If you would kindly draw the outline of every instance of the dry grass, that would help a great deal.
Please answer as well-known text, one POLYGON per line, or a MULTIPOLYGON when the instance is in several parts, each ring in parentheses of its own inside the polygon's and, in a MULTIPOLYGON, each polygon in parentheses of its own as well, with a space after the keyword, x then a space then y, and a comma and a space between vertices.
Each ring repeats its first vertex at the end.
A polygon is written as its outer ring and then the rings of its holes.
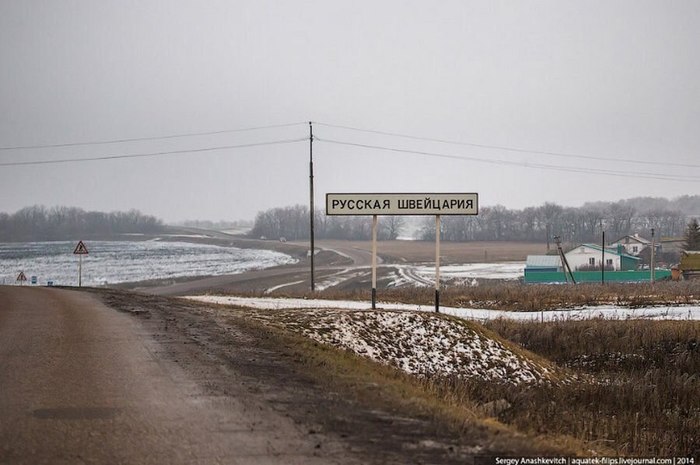
MULTIPOLYGON (((412 381, 426 387, 435 395, 454 405, 471 406, 502 405, 491 412, 501 421, 530 435, 552 438, 562 437, 564 442, 586 443, 592 450, 613 450, 617 454, 641 456, 700 456, 700 321, 620 321, 598 320, 540 323, 499 320, 487 323, 486 327, 506 339, 573 372, 579 381, 526 388, 446 377, 412 381)), ((531 311, 589 305, 614 304, 632 307, 660 305, 696 304, 700 298, 700 281, 647 284, 524 285, 517 283, 497 283, 475 287, 450 287, 442 292, 443 305, 531 311)), ((432 288, 404 288, 380 292, 380 299, 411 303, 431 304, 434 296, 432 288)), ((326 298, 369 299, 366 291, 336 292, 328 291, 315 295, 326 298)))
MULTIPOLYGON (((515 428, 495 420, 484 414, 478 401, 464 396, 464 391, 447 385, 443 381, 412 376, 393 367, 373 362, 368 359, 325 344, 320 344, 297 333, 286 330, 284 326, 247 310, 242 312, 228 309, 230 317, 239 325, 246 325, 262 333, 277 348, 288 352, 293 360, 304 365, 304 371, 314 379, 331 390, 349 396, 353 402, 410 417, 427 418, 438 428, 461 437, 464 444, 481 444, 481 453, 514 453, 535 455, 568 454, 584 454, 590 450, 585 444, 569 436, 557 434, 524 435, 515 428)), ((610 449, 599 447, 596 452, 609 453, 610 449)))
MULTIPOLYGON (((525 261, 527 255, 546 253, 546 247, 544 243, 483 241, 477 242, 450 242, 442 241, 441 246, 441 263, 446 264, 479 263, 486 262, 525 261)), ((377 246, 377 253, 388 262, 405 263, 435 262, 435 243, 431 241, 396 241, 378 241, 377 246)), ((371 241, 340 241, 322 240, 315 243, 324 248, 345 247, 351 247, 371 252, 371 241)))
MULTIPOLYGON (((608 305, 612 304, 633 308, 648 306, 696 304, 700 299, 700 279, 694 281, 646 283, 557 285, 527 285, 517 282, 486 282, 477 286, 451 286, 443 288, 441 292, 441 304, 447 306, 501 310, 526 311, 542 311, 585 306, 608 305)), ((403 287, 392 289, 378 289, 378 299, 382 301, 429 305, 434 303, 434 289, 426 287, 403 287)), ((367 300, 371 298, 369 289, 339 290, 331 288, 320 292, 276 292, 275 297, 291 297, 360 300, 367 300)), ((261 291, 247 295, 262 295, 261 291)))
POLYGON ((512 406, 498 418, 529 432, 562 432, 583 441, 607 444, 623 455, 700 455, 700 380, 700 321, 605 321, 601 320, 558 322, 542 324, 500 320, 486 324, 490 329, 522 346, 578 373, 581 382, 565 385, 554 385, 528 390, 518 390, 502 386, 484 386, 479 383, 464 383, 459 386, 470 399, 483 402, 505 398, 512 406))

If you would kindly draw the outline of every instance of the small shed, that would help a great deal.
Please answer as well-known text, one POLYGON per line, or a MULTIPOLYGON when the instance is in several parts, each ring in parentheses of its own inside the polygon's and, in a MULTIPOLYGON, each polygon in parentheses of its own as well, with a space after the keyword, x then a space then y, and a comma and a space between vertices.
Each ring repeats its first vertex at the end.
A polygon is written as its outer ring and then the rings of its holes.
POLYGON ((700 279, 700 251, 685 251, 682 255, 680 263, 678 267, 682 273, 684 279, 700 279))

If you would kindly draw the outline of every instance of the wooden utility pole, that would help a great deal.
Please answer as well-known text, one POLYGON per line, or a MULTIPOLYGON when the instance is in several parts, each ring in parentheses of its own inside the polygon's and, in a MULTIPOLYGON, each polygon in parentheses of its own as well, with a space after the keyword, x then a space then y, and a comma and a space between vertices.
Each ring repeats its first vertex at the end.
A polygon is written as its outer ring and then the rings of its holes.
POLYGON ((309 178, 310 182, 310 268, 311 272, 310 281, 310 287, 312 292, 315 292, 314 264, 315 252, 314 229, 314 217, 315 213, 314 200, 314 187, 313 180, 314 182, 313 165, 313 134, 312 121, 309 122, 310 136, 309 155, 310 153, 309 164, 310 174, 309 178))
POLYGON ((605 282, 604 278, 605 272, 605 232, 603 229, 602 234, 602 246, 601 251, 602 249, 601 264, 601 283, 604 284, 605 282))
POLYGON ((651 246, 650 271, 650 279, 651 283, 655 283, 655 232, 654 228, 651 228, 651 235, 652 239, 651 246))
POLYGON ((572 272, 564 253, 561 246, 561 240, 560 236, 554 236, 554 237, 562 263, 564 269, 565 277, 568 283, 567 276, 570 276, 572 283, 576 284, 575 278, 572 272), (566 274, 568 270, 568 275, 566 274))

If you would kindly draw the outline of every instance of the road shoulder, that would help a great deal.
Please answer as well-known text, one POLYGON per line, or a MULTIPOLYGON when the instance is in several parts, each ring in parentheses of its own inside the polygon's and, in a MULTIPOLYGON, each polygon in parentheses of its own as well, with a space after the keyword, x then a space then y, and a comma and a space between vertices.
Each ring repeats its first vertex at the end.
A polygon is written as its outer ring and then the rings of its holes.
POLYGON ((243 385, 261 401, 304 427, 308 434, 319 439, 319 448, 324 449, 324 437, 341 441, 352 453, 360 456, 365 463, 414 463, 459 464, 472 462, 474 455, 538 453, 553 453, 552 449, 538 444, 499 425, 487 425, 469 418, 469 412, 464 412, 462 423, 457 426, 454 414, 440 413, 446 406, 434 406, 419 397, 428 395, 425 389, 409 389, 395 370, 366 361, 358 362, 356 357, 346 354, 338 358, 338 352, 246 318, 244 310, 227 310, 220 307, 197 304, 178 299, 105 290, 98 293, 109 306, 138 315, 156 338, 180 339, 181 344, 167 344, 186 370, 200 371, 205 366, 216 367, 217 375, 207 381, 213 395, 225 395, 232 382, 243 385))

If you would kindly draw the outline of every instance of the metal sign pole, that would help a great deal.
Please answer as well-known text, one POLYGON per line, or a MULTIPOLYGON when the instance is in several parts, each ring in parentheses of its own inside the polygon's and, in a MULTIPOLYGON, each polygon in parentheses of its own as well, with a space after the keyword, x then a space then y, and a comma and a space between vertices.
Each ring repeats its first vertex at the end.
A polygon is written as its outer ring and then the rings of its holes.
POLYGON ((441 226, 440 215, 436 215, 435 219, 436 227, 436 241, 435 276, 435 312, 439 314, 440 300, 439 302, 440 284, 440 236, 441 226))
POLYGON ((372 296, 371 294, 372 302, 372 310, 376 309, 376 298, 377 276, 377 225, 378 219, 377 215, 373 215, 372 226, 372 296))
POLYGON ((81 239, 74 249, 73 254, 79 255, 79 287, 82 287, 82 255, 87 255, 89 251, 81 239))

